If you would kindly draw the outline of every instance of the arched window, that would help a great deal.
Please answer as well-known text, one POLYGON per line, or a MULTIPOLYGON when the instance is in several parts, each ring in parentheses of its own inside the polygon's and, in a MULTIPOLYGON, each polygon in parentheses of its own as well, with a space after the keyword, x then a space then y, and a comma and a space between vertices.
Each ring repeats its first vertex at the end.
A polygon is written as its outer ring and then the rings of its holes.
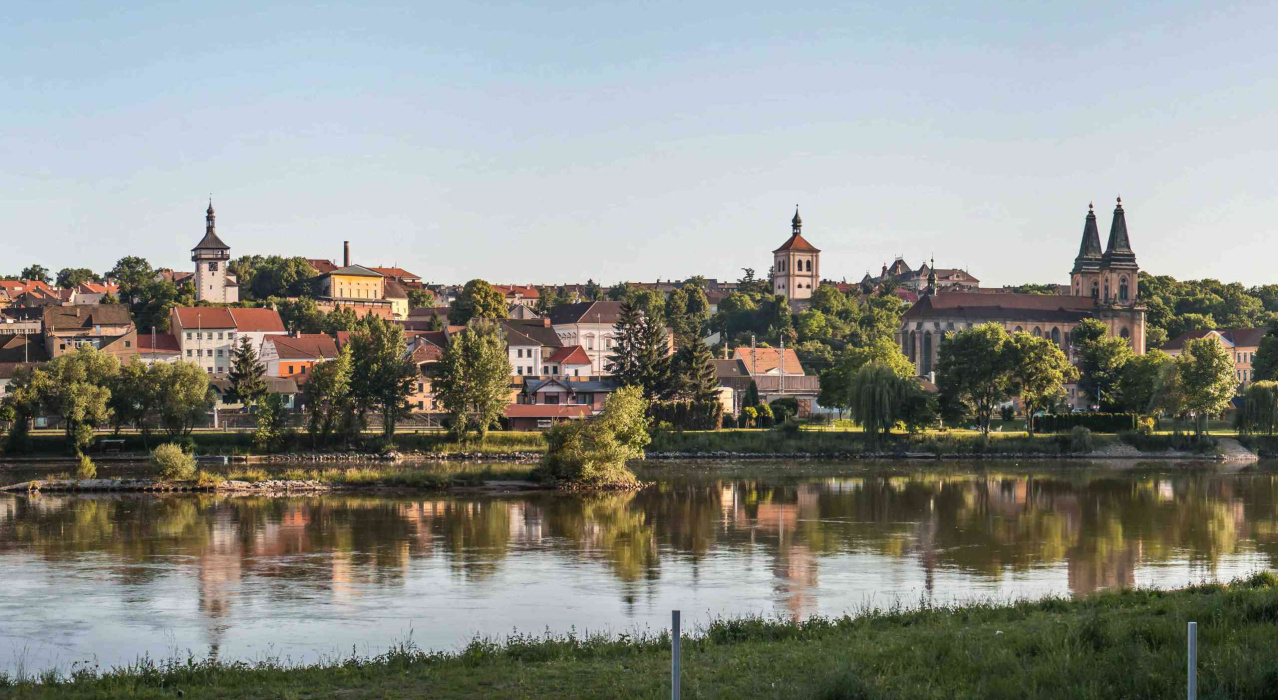
POLYGON ((1032 335, 1035 337, 1041 338, 1043 334, 1041 327, 1035 327, 1032 332, 1032 335))
POLYGON ((1126 277, 1120 278, 1119 293, 1119 301, 1128 301, 1128 282, 1126 277))
POLYGON ((929 374, 933 369, 932 364, 933 338, 932 333, 929 331, 924 333, 923 340, 921 369, 921 373, 925 375, 929 374))
POLYGON ((909 334, 908 351, 907 355, 912 363, 916 362, 917 356, 916 346, 917 344, 917 333, 911 330, 909 334))
POLYGON ((1014 332, 1019 333, 1019 332, 1023 332, 1023 328, 1019 325, 1015 327, 1014 332))
POLYGON ((811 273, 812 269, 812 262, 810 259, 806 261, 806 271, 811 273))
POLYGON ((1060 346, 1062 338, 1060 330, 1058 327, 1053 327, 1050 334, 1051 340, 1055 345, 1060 346))
POLYGON ((1093 281, 1091 291, 1091 295, 1093 299, 1099 299, 1099 281, 1093 281))
POLYGON ((1130 334, 1128 329, 1125 326, 1120 332, 1120 337, 1130 345, 1130 334))

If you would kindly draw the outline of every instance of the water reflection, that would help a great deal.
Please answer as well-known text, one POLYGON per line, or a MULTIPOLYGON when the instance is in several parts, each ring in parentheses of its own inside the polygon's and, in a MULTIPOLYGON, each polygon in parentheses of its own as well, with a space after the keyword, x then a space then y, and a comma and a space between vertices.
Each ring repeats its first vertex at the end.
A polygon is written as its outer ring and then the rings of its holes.
POLYGON ((379 649, 403 632, 403 620, 428 621, 413 633, 426 646, 449 647, 478 632, 653 623, 681 603, 709 614, 773 613, 796 617, 854 609, 871 594, 955 598, 975 593, 1029 595, 1145 584, 1174 585, 1271 566, 1278 543, 1278 476, 1266 471, 1229 475, 1203 470, 1058 470, 1015 472, 916 469, 879 471, 848 467, 845 476, 796 477, 789 473, 735 478, 661 472, 657 485, 640 492, 574 496, 540 493, 503 498, 325 496, 283 499, 213 496, 0 496, 0 563, 15 595, 0 597, 0 610, 10 627, 4 637, 30 668, 94 656, 109 663, 177 647, 241 657, 269 648, 309 653, 364 643, 379 649))

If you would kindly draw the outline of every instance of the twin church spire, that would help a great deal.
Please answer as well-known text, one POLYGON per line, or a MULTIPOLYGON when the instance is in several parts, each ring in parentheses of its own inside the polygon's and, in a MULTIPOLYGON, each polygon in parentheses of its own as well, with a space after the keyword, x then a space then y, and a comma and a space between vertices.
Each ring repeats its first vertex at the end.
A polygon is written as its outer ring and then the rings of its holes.
POLYGON ((1131 248, 1121 198, 1119 196, 1113 215, 1107 247, 1102 252, 1094 206, 1090 204, 1085 223, 1081 244, 1071 274, 1090 273, 1098 272, 1102 269, 1137 269, 1135 255, 1131 248))

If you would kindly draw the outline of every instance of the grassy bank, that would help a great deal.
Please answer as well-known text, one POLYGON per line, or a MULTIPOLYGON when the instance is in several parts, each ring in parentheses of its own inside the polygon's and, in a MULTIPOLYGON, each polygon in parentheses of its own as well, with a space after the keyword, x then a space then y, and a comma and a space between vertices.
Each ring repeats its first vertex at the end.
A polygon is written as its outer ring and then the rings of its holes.
MULTIPOLYGON (((749 619, 717 622, 683 644, 684 698, 1061 698, 1182 697, 1185 689, 1186 622, 1198 621, 1200 698, 1269 698, 1278 680, 1278 589, 1274 575, 1265 573, 1228 585, 1208 584, 1174 592, 1134 591, 1104 594, 1078 600, 1050 599, 1012 604, 867 612, 856 617, 812 620, 797 624, 749 619)), ((624 638, 511 638, 502 643, 477 641, 455 654, 423 653, 406 644, 381 656, 289 667, 273 660, 252 664, 189 660, 148 662, 102 673, 79 671, 74 677, 45 673, 43 685, 7 678, 0 698, 173 698, 301 698, 305 697, 574 698, 669 698, 669 638, 659 635, 624 638)))
POLYGON ((426 466, 414 465, 368 466, 271 469, 260 467, 236 468, 210 472, 216 478, 254 483, 270 480, 315 481, 334 486, 353 487, 372 487, 377 486, 427 489, 478 486, 492 480, 515 481, 531 480, 536 464, 454 464, 445 463, 426 466))
POLYGON ((873 442, 862 432, 855 430, 774 430, 727 430, 708 432, 663 432, 656 434, 648 448, 650 452, 790 454, 827 455, 881 453, 893 454, 922 453, 945 455, 1027 454, 1058 455, 1081 454, 1127 444, 1145 452, 1163 452, 1171 450, 1208 454, 1215 451, 1215 440, 1197 441, 1186 435, 1094 434, 1082 445, 1067 434, 1044 434, 1029 436, 1024 433, 991 433, 988 438, 971 431, 929 431, 915 435, 895 434, 873 442))
MULTIPOLYGON (((457 442, 442 431, 402 433, 394 437, 395 448, 401 451, 440 454, 472 453, 505 454, 520 452, 545 452, 545 445, 540 432, 508 431, 491 432, 483 444, 457 442)), ((252 431, 215 431, 201 430, 182 440, 190 440, 198 454, 237 455, 262 454, 254 447, 252 431)), ((67 441, 62 432, 39 432, 31 435, 27 451, 11 456, 64 456, 70 453, 67 441)), ((140 453, 168 441, 163 435, 153 434, 147 442, 137 433, 122 433, 118 439, 124 440, 121 451, 140 453)), ((306 434, 299 434, 290 439, 283 452, 338 451, 334 448, 322 448, 315 450, 306 434)), ((360 438, 364 444, 352 446, 357 451, 381 452, 382 442, 381 434, 365 433, 360 438)), ((91 448, 91 453, 97 454, 97 446, 91 448)), ((114 438, 108 434, 102 434, 103 438, 114 438)))

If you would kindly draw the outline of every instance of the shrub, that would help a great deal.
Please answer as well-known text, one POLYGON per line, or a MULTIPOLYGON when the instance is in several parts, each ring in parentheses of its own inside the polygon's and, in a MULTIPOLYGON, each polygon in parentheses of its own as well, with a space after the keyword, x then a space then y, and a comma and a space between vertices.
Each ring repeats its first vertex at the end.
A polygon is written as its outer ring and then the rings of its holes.
POLYGON ((1092 452, 1095 446, 1092 431, 1085 427, 1080 425, 1076 425, 1070 430, 1069 437, 1069 451, 1076 453, 1085 453, 1092 452))
POLYGON ((1155 426, 1155 420, 1151 417, 1146 417, 1138 420, 1136 430, 1136 434, 1147 437, 1153 435, 1155 426))
POLYGON ((188 480, 195 474, 195 460, 193 456, 185 452, 177 444, 167 443, 157 447, 151 454, 153 465, 158 468, 161 478, 168 480, 188 480))
POLYGON ((600 415, 595 418, 560 422, 543 434, 549 447, 539 467, 543 478, 563 484, 602 487, 631 485, 637 480, 626 466, 626 460, 643 457, 645 447, 650 441, 648 432, 650 420, 646 414, 647 405, 638 387, 626 387, 615 392, 608 398, 600 415))
POLYGON ((1094 432, 1113 433, 1136 430, 1136 415, 1129 413, 1080 413, 1078 414, 1047 414, 1034 417, 1035 433, 1061 433, 1070 432, 1076 426, 1085 427, 1094 432))
POLYGON ((773 413, 775 422, 779 424, 792 417, 797 416, 799 409, 798 400, 792 397, 783 397, 770 402, 769 406, 773 413))
POLYGON ((722 428, 729 429, 737 427, 737 419, 730 414, 724 414, 722 417, 722 428))
POLYGON ((79 461, 76 471, 76 479, 84 480, 95 479, 97 475, 97 471, 96 466, 87 454, 80 454, 79 461))
POLYGON ((667 424, 678 430, 714 430, 721 426, 723 409, 720 401, 679 401, 675 402, 658 402, 651 405, 648 410, 649 414, 658 425, 667 424))
POLYGON ((1005 422, 1009 422, 1015 419, 1015 408, 1013 404, 1008 404, 1000 407, 1000 418, 1005 422))

